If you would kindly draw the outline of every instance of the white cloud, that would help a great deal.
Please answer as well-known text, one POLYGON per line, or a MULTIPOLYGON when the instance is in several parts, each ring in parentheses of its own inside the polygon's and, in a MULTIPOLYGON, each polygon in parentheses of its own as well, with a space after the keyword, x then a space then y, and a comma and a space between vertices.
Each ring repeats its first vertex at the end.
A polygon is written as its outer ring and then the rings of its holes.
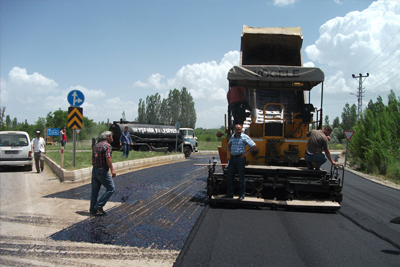
POLYGON ((273 0, 272 2, 274 6, 282 7, 291 6, 289 5, 294 5, 295 3, 301 1, 299 0, 273 0))
MULTIPOLYGON (((68 93, 73 90, 79 90, 85 95, 85 101, 82 106, 84 116, 94 120, 96 122, 105 121, 109 118, 120 118, 123 110, 127 114, 135 116, 137 112, 137 103, 123 99, 107 99, 104 91, 86 88, 80 85, 74 86, 61 90, 56 82, 52 79, 48 78, 43 75, 38 73, 28 74, 26 69, 18 67, 13 67, 9 73, 8 80, 1 78, 1 105, 6 107, 6 114, 12 118, 16 117, 18 122, 23 122, 26 118, 29 124, 33 124, 37 121, 39 117, 46 117, 49 112, 53 112, 59 109, 67 111, 69 104, 67 100, 68 93)), ((135 118, 128 118, 133 120, 135 118)))
MULTIPOLYGON (((374 102, 379 94, 385 98, 393 88, 397 95, 400 95, 399 77, 396 76, 400 54, 399 46, 400 40, 400 1, 381 0, 373 3, 365 10, 351 12, 342 17, 338 17, 328 21, 320 27, 320 37, 314 44, 304 48, 308 57, 320 67, 326 74, 324 88, 328 96, 325 102, 329 107, 329 101, 337 101, 343 104, 340 108, 344 106, 343 102, 357 103, 356 95, 351 97, 350 93, 357 93, 358 80, 352 78, 352 74, 370 74, 369 78, 363 79, 364 97, 365 103, 371 98, 374 102)), ((338 110, 339 117, 342 110, 338 110)))
POLYGON ((162 75, 157 73, 150 76, 147 80, 147 82, 137 81, 133 84, 133 88, 149 88, 154 89, 160 93, 159 90, 170 90, 175 88, 179 90, 183 87, 186 87, 195 101, 197 114, 197 125, 202 125, 210 123, 210 118, 215 118, 215 126, 222 125, 224 112, 220 112, 221 109, 216 110, 220 113, 210 112, 210 108, 215 111, 212 107, 216 105, 226 105, 226 95, 228 88, 227 73, 232 66, 239 64, 239 51, 230 51, 224 55, 219 64, 215 61, 206 62, 183 66, 181 69, 179 69, 173 78, 167 79, 162 75), (202 114, 209 114, 203 117, 202 114))

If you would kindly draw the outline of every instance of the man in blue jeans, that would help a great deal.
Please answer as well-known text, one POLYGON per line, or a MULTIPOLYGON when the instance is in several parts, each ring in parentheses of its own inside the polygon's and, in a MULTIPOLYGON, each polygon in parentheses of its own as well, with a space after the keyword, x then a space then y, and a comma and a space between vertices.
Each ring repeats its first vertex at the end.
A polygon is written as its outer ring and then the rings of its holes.
POLYGON ((321 165, 325 163, 328 159, 337 168, 337 163, 333 160, 328 147, 328 138, 332 131, 332 129, 330 126, 326 126, 323 130, 318 130, 314 129, 308 132, 306 135, 309 138, 305 155, 305 160, 307 164, 307 168, 312 170, 314 167, 312 164, 314 161, 316 164, 315 170, 320 170, 321 165))
POLYGON ((229 140, 227 146, 227 150, 230 151, 231 156, 228 164, 227 177, 227 194, 224 198, 233 198, 234 193, 233 182, 235 173, 237 172, 239 177, 239 201, 243 200, 245 196, 245 189, 246 187, 245 174, 246 156, 252 151, 257 148, 255 142, 247 135, 242 132, 242 126, 238 123, 235 127, 235 132, 229 140), (246 151, 246 145, 247 145, 251 148, 246 151))
POLYGON ((110 144, 113 140, 112 136, 112 132, 106 131, 101 134, 100 138, 102 141, 97 144, 93 147, 92 162, 93 167, 92 172, 92 180, 91 182, 92 188, 90 206, 90 213, 93 215, 106 215, 106 213, 103 209, 104 206, 115 191, 115 188, 112 177, 116 177, 116 173, 113 167, 112 160, 112 149, 110 144), (98 199, 98 196, 101 185, 102 185, 106 188, 106 192, 98 199), (112 178, 109 173, 109 169, 111 169, 112 178))
POLYGON ((129 128, 128 126, 125 126, 125 131, 121 133, 120 140, 120 146, 124 147, 123 148, 123 157, 126 158, 129 156, 130 145, 134 145, 133 144, 129 131, 128 132, 129 128))

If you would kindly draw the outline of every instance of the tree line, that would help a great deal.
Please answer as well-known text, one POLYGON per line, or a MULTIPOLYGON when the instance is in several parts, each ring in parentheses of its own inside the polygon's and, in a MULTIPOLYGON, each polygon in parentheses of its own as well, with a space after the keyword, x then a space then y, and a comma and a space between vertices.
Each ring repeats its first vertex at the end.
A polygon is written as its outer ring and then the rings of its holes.
POLYGON ((176 122, 180 122, 182 127, 195 128, 197 118, 195 108, 195 104, 191 95, 184 86, 180 91, 176 89, 170 90, 167 98, 161 99, 161 96, 157 93, 154 95, 147 96, 145 101, 139 98, 138 111, 138 116, 135 120, 140 123, 159 124, 172 124, 176 122))
MULTIPOLYGON (((39 131, 43 132, 48 128, 60 128, 66 127, 67 135, 67 139, 71 140, 72 138, 73 130, 67 128, 68 120, 68 111, 64 111, 60 109, 56 111, 48 113, 46 117, 39 117, 37 121, 33 124, 28 124, 27 119, 22 123, 17 122, 17 118, 13 118, 13 120, 11 120, 10 116, 5 114, 7 108, 3 106, 0 110, 0 131, 24 131, 28 133, 31 137, 35 136, 35 132, 39 130, 39 131)), ((81 130, 79 134, 79 139, 84 140, 89 140, 93 137, 98 137, 101 132, 108 130, 109 126, 109 122, 104 122, 95 123, 93 120, 83 116, 83 125, 81 130)), ((58 140, 58 137, 55 137, 55 140, 58 140)))

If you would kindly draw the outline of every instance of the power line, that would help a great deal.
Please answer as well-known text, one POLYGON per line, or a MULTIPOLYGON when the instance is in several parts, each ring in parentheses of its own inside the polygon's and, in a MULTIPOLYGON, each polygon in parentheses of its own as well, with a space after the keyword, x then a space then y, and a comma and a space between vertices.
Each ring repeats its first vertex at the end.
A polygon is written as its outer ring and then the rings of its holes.
MULTIPOLYGON (((370 65, 375 59, 377 59, 388 46, 390 44, 400 31, 400 29, 392 38, 389 42, 381 52, 369 63, 363 68, 360 71, 360 72, 370 65)), ((395 51, 397 49, 396 47, 395 51)))

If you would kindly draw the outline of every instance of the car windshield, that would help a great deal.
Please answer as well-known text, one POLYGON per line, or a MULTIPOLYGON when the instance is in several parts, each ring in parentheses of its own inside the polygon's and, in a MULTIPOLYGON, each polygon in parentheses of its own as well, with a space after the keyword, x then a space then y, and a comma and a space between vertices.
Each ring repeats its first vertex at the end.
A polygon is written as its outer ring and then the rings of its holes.
POLYGON ((5 135, 0 135, 0 146, 28 146, 28 140, 26 136, 27 135, 19 134, 9 134, 5 135))

